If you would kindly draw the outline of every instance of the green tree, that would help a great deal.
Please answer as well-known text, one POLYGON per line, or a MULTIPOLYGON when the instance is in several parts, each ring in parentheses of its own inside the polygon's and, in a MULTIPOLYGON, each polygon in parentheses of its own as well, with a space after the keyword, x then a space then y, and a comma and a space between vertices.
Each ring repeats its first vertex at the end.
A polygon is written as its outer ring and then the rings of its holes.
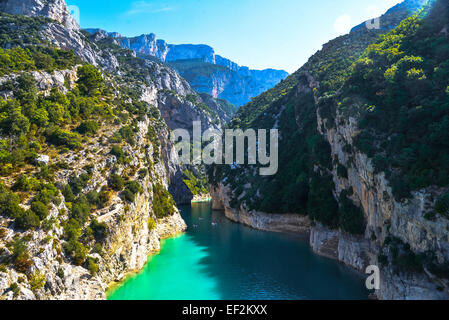
POLYGON ((101 74, 98 69, 91 65, 86 65, 78 68, 78 79, 77 84, 81 94, 88 96, 93 96, 99 94, 103 86, 104 81, 101 74))
POLYGON ((116 191, 122 191, 125 185, 124 179, 120 176, 116 174, 112 174, 109 179, 109 181, 108 183, 110 188, 111 188, 116 191))

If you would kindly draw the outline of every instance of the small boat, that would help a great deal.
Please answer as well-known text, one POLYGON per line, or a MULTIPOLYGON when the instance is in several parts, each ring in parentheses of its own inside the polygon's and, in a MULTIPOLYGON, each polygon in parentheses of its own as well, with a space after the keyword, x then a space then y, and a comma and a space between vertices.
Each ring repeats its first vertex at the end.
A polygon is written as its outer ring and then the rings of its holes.
POLYGON ((193 227, 194 228, 198 228, 198 225, 194 224, 193 227))
POLYGON ((212 226, 217 226, 218 224, 219 223, 213 222, 212 221, 212 226))

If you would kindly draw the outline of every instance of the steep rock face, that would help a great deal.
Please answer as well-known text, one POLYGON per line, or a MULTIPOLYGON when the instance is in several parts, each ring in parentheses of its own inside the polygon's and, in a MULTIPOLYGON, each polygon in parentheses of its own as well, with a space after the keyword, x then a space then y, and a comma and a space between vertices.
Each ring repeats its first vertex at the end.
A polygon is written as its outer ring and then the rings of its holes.
MULTIPOLYGON (((362 235, 357 236, 351 235, 337 228, 331 229, 316 223, 310 229, 310 245, 317 254, 337 260, 364 273, 368 266, 377 264, 381 269, 381 288, 376 293, 380 299, 449 299, 448 280, 433 274, 425 265, 414 268, 412 261, 402 262, 385 259, 387 255, 398 255, 399 250, 417 255, 428 253, 434 254, 440 265, 448 262, 448 220, 438 215, 434 217, 433 211, 436 202, 447 190, 429 187, 413 192, 410 200, 401 202, 396 201, 385 173, 377 173, 370 158, 356 149, 355 137, 360 133, 359 120, 349 114, 345 105, 333 112, 335 105, 344 100, 345 95, 340 96, 336 87, 337 97, 334 102, 331 94, 322 88, 329 88, 329 73, 320 71, 321 66, 329 63, 336 68, 341 67, 333 62, 339 51, 352 46, 352 51, 361 54, 368 45, 376 41, 376 32, 359 26, 348 35, 336 39, 328 43, 300 70, 274 89, 260 96, 239 111, 233 122, 244 127, 246 122, 253 128, 267 123, 277 129, 281 124, 281 140, 291 135, 297 127, 296 137, 301 138, 308 124, 304 119, 313 118, 313 126, 317 131, 313 138, 324 137, 325 143, 320 146, 322 158, 328 158, 324 163, 314 160, 313 165, 294 177, 299 178, 311 171, 315 174, 329 179, 329 193, 330 203, 338 203, 339 209, 334 211, 336 216, 343 217, 345 196, 360 210, 367 227, 362 226, 362 235), (290 108, 289 117, 294 119, 290 124, 284 115, 290 108), (401 249, 391 245, 390 241, 400 243, 401 249), (341 172, 340 167, 346 168, 348 172, 341 172)), ((234 206, 238 203, 237 214, 247 215, 245 201, 250 205, 265 200, 270 194, 260 195, 260 186, 267 181, 254 175, 250 165, 240 170, 218 170, 217 191, 212 193, 216 207, 222 207, 223 199, 232 198, 234 206), (255 180, 253 190, 241 190, 241 181, 255 180), (246 193, 252 194, 257 201, 244 200, 246 193)), ((381 18, 384 24, 379 34, 394 27, 425 1, 410 0, 397 5, 381 18)), ((285 184, 286 175, 273 179, 273 185, 281 188, 286 185, 294 187, 294 191, 280 201, 277 194, 275 201, 280 205, 290 201, 293 196, 304 199, 301 185, 285 184)), ((322 202, 313 200, 316 195, 310 193, 305 203, 319 208, 322 202)), ((284 158, 284 167, 293 166, 300 162, 284 158)), ((309 183, 310 188, 317 188, 321 196, 325 191, 309 183)), ((317 212, 324 215, 330 207, 323 203, 326 212, 317 212)), ((343 229, 344 225, 341 220, 335 223, 343 229)), ((333 82, 339 75, 331 73, 333 82)), ((319 200, 325 200, 327 196, 322 196, 319 200)), ((330 226, 336 222, 327 222, 330 226)), ((312 155, 314 150, 308 149, 312 155)), ((277 208, 271 208, 275 213, 277 208)))
POLYGON ((53 45, 64 50, 73 50, 75 54, 87 62, 110 71, 116 71, 119 64, 116 57, 108 51, 103 52, 96 47, 94 43, 88 42, 84 35, 78 30, 74 29, 70 29, 58 24, 50 23, 42 26, 41 31, 41 37, 53 45))
POLYGON ((167 53, 169 52, 169 48, 165 41, 161 40, 157 40, 155 34, 150 34, 148 35, 142 35, 138 37, 132 38, 122 38, 118 41, 120 41, 121 46, 132 50, 140 54, 154 56, 158 58, 162 61, 166 61, 167 53))
POLYGON ((11 14, 17 14, 31 16, 42 16, 50 18, 57 21, 62 24, 68 29, 79 29, 79 25, 70 14, 64 0, 5 0, 0 3, 0 11, 2 11, 11 14))
MULTIPOLYGON (((0 273, 0 299, 104 299, 106 290, 111 282, 120 281, 127 273, 140 270, 146 262, 148 255, 160 249, 160 240, 184 231, 186 226, 177 210, 163 218, 158 219, 153 207, 155 200, 155 188, 175 190, 174 197, 179 197, 181 204, 190 201, 191 193, 182 181, 182 168, 178 163, 175 149, 169 138, 169 128, 153 108, 152 115, 142 114, 136 121, 135 143, 122 145, 123 152, 132 156, 128 164, 118 163, 117 157, 110 154, 111 146, 105 137, 110 137, 122 127, 116 123, 105 125, 101 119, 99 135, 89 138, 89 144, 84 145, 79 152, 56 153, 49 156, 49 164, 64 163, 69 165, 55 174, 55 184, 59 186, 67 185, 71 177, 86 174, 86 166, 90 167, 92 178, 81 192, 97 191, 108 185, 110 173, 121 174, 140 184, 142 190, 137 193, 133 201, 124 201, 122 193, 113 192, 107 205, 90 214, 100 222, 107 225, 109 231, 104 240, 102 254, 92 253, 87 257, 97 262, 98 272, 94 275, 88 271, 86 265, 76 266, 63 248, 66 243, 63 225, 69 220, 70 210, 65 198, 59 195, 60 205, 53 205, 47 218, 59 221, 47 233, 40 229, 21 232, 15 229, 13 219, 0 216, 0 261, 5 261, 12 253, 7 247, 15 236, 26 237, 30 256, 33 264, 29 272, 44 275, 44 287, 35 289, 22 273, 17 272, 10 265, 0 273), (19 282, 18 292, 13 292, 9 287, 19 282), (148 170, 148 175, 144 177, 136 173, 148 170), (150 126, 156 132, 157 138, 149 133, 150 126), (155 222, 155 226, 149 223, 151 217, 155 222)), ((219 126, 220 122, 215 117, 217 113, 206 112, 203 101, 179 74, 167 66, 153 61, 136 59, 132 52, 118 52, 115 48, 99 43, 106 38, 103 34, 93 40, 76 28, 60 23, 66 21, 56 12, 67 12, 64 1, 48 2, 44 4, 61 6, 58 10, 38 7, 44 2, 36 1, 29 6, 35 9, 18 12, 31 16, 40 15, 54 19, 58 22, 28 18, 11 23, 11 30, 23 28, 22 23, 38 27, 37 43, 49 42, 54 46, 63 49, 71 49, 86 62, 109 72, 103 76, 112 89, 125 85, 142 100, 158 107, 172 128, 190 128, 193 120, 199 120, 206 126, 219 126), (132 69, 126 64, 130 59, 135 64, 132 69), (198 101, 188 100, 188 95, 197 97, 198 101), (146 77, 137 77, 143 73, 146 77)), ((62 94, 73 88, 77 79, 77 67, 69 70, 58 70, 53 72, 33 71, 28 72, 36 79, 39 94, 45 95, 53 88, 58 88, 62 94)), ((18 75, 13 73, 0 78, 0 84, 11 81, 16 87, 18 75)), ((5 99, 13 98, 13 92, 1 92, 5 99)), ((16 14, 4 6, 1 11, 16 14)), ((119 35, 107 35, 115 40, 119 35)), ((10 48, 11 44, 5 43, 5 48, 10 48)), ((125 102, 135 102, 128 98, 125 102)), ((15 1, 1 2, 11 4, 15 1)), ((8 185, 12 182, 6 177, 8 185)))
POLYGON ((303 236, 308 237, 310 233, 311 223, 310 219, 306 216, 295 214, 279 215, 250 211, 246 210, 243 206, 238 209, 234 209, 230 204, 231 201, 229 188, 221 184, 216 187, 211 187, 212 205, 213 210, 223 210, 227 218, 235 222, 241 223, 255 229, 274 232, 282 232, 295 233, 303 236))
POLYGON ((176 61, 170 64, 190 83, 193 88, 199 92, 206 93, 216 98, 224 99, 237 106, 242 106, 247 103, 253 98, 277 85, 282 80, 288 76, 288 72, 270 69, 262 70, 251 70, 246 67, 233 67, 233 69, 219 65, 194 61, 176 61))
POLYGON ((193 60, 198 59, 204 62, 209 63, 215 64, 216 62, 214 49, 209 46, 205 45, 198 45, 184 44, 182 45, 170 45, 168 51, 165 61, 170 62, 181 60, 193 60))
MULTIPOLYGON (((109 205, 95 213, 99 222, 107 224, 109 232, 105 240, 102 255, 92 254, 91 257, 97 260, 99 268, 97 275, 93 276, 84 268, 65 262, 70 260, 61 248, 63 241, 63 228, 56 224, 50 232, 51 238, 42 250, 41 244, 48 240, 48 235, 41 231, 27 232, 31 239, 28 244, 33 261, 32 272, 38 272, 45 275, 45 287, 39 290, 33 290, 27 282, 21 283, 18 299, 44 299, 79 300, 106 299, 105 292, 111 282, 122 280, 127 273, 140 270, 145 264, 149 254, 160 251, 160 240, 184 232, 186 226, 178 211, 162 219, 156 219, 156 227, 150 231, 148 222, 150 218, 154 218, 153 203, 153 191, 155 183, 161 183, 167 188, 169 175, 163 162, 158 162, 148 176, 141 180, 142 190, 131 204, 126 205, 116 193, 111 199, 109 205)), ((114 158, 102 152, 101 145, 95 140, 91 145, 81 152, 81 162, 73 152, 62 156, 58 159, 70 164, 69 168, 58 173, 56 178, 58 183, 64 185, 74 172, 83 173, 89 154, 96 153, 96 159, 92 174, 92 181, 84 190, 98 190, 108 183, 105 173, 115 162, 114 158)), ((147 118, 138 124, 139 130, 136 139, 136 146, 127 151, 133 153, 134 157, 130 165, 136 168, 144 168, 144 160, 147 154, 146 147, 156 148, 146 137, 150 122, 147 118)), ((0 294, 4 294, 3 299, 14 299, 11 291, 7 291, 11 284, 18 281, 19 274, 12 269, 0 275, 1 281, 0 294)), ((161 146, 159 152, 173 155, 173 145, 168 141, 168 130, 160 131, 161 146)), ((62 212, 68 213, 63 196, 61 205, 52 209, 48 219, 59 217, 67 221, 67 216, 60 217, 62 212)), ((7 235, 2 240, 2 246, 16 235, 12 230, 7 229, 7 235)), ((119 174, 127 168, 119 166, 119 174)), ((4 227, 5 221, 1 221, 4 227)))
MULTIPOLYGON (((37 85, 39 91, 45 93, 43 94, 48 94, 52 88, 57 88, 64 94, 68 92, 67 86, 73 87, 77 79, 77 65, 75 68, 66 70, 57 70, 52 73, 37 71, 31 72, 32 76, 35 78, 37 85)), ((8 82, 15 83, 20 75, 21 74, 10 74, 0 78, 0 86, 8 82)), ((13 96, 13 91, 2 91, 0 95, 3 99, 7 99, 13 96)))
MULTIPOLYGON (((136 58, 136 53, 130 50, 120 48, 118 40, 120 36, 93 28, 88 39, 92 44, 97 44, 101 49, 102 56, 112 56, 118 65, 113 69, 124 77, 128 84, 132 83, 137 90, 141 100, 159 109, 166 123, 171 130, 185 129, 192 133, 193 127, 193 122, 197 121, 201 122, 202 127, 205 131, 209 128, 220 129, 225 122, 229 120, 234 112, 234 107, 227 102, 215 99, 210 96, 197 93, 184 78, 179 75, 175 70, 155 59, 144 59, 136 58), (132 60, 133 64, 123 66, 118 63, 117 59, 132 60)), ((170 191, 178 204, 189 204, 194 197, 183 181, 183 171, 187 169, 177 164, 171 164, 170 177, 170 191)), ((105 68, 109 70, 107 64, 105 68)))
MULTIPOLYGON (((335 129, 327 129, 323 133, 331 145, 333 158, 348 167, 348 178, 340 178, 335 169, 333 175, 337 195, 343 190, 353 190, 352 200, 363 208, 367 225, 365 236, 368 245, 364 251, 348 250, 350 254, 370 256, 366 261, 379 266, 378 257, 381 247, 384 243, 387 235, 397 237, 410 246, 413 251, 418 253, 433 252, 441 263, 448 261, 449 245, 448 239, 449 221, 443 218, 432 221, 425 218, 426 214, 432 210, 439 191, 435 189, 430 188, 413 193, 413 198, 406 202, 400 203, 396 201, 384 173, 376 174, 371 160, 365 155, 361 153, 349 154, 345 153, 345 144, 353 145, 353 138, 358 130, 356 120, 350 117, 348 122, 341 114, 337 114, 335 129)), ((428 274, 409 275, 405 274, 393 276, 391 269, 383 267, 383 271, 387 276, 382 279, 382 285, 378 295, 381 299, 418 299, 423 298, 430 299, 449 298, 448 293, 437 290, 441 283, 428 274), (405 277, 403 281, 398 281, 401 277, 405 277)), ((318 128, 325 128, 323 121, 318 113, 318 128)), ((348 263, 354 267, 363 270, 358 264, 348 263)), ((345 261, 344 255, 339 256, 339 260, 345 261)))
POLYGON ((149 61, 145 61, 146 67, 150 68, 154 71, 153 75, 149 80, 149 85, 144 86, 142 96, 142 100, 158 107, 167 124, 171 130, 180 128, 192 130, 193 121, 200 121, 204 127, 214 127, 212 115, 206 113, 198 107, 198 105, 186 99, 187 95, 196 95, 196 93, 184 79, 179 76, 174 70, 157 63, 149 61))
POLYGON ((154 34, 143 35, 132 38, 127 38, 115 33, 108 33, 99 29, 86 29, 90 34, 103 33, 115 38, 118 44, 124 48, 132 50, 140 55, 155 57, 164 62, 168 63, 178 71, 190 84, 197 92, 206 93, 216 98, 224 99, 237 106, 241 106, 250 101, 250 99, 273 87, 288 76, 288 73, 282 70, 267 69, 265 70, 251 70, 247 67, 242 67, 228 59, 217 55, 212 47, 205 45, 194 45, 190 44, 174 45, 168 44, 163 40, 158 40, 154 34))

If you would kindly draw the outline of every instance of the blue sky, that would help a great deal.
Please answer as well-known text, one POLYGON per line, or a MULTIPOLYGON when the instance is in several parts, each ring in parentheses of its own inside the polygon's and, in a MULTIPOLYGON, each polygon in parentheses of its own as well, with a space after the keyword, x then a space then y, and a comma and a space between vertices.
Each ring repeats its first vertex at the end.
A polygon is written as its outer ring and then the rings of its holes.
POLYGON ((146 33, 155 33, 159 39, 163 39, 172 44, 207 44, 213 47, 217 53, 238 63, 256 69, 275 68, 293 72, 303 65, 313 53, 320 49, 323 44, 337 36, 348 32, 350 28, 370 18, 376 17, 401 0, 252 0, 148 0, 144 1, 122 0, 66 0, 67 4, 78 6, 80 11, 80 23, 83 28, 100 28, 110 31, 116 31, 126 36, 134 36, 146 33))

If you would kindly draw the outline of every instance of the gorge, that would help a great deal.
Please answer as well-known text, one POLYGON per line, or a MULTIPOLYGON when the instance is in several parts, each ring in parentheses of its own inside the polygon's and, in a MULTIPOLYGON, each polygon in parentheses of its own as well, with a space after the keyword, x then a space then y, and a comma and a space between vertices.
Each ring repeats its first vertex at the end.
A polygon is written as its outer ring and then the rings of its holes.
POLYGON ((234 62, 215 53, 214 49, 207 45, 194 45, 190 44, 174 45, 168 44, 163 40, 157 39, 155 34, 144 34, 140 36, 131 38, 125 37, 115 32, 109 32, 99 29, 86 29, 92 34, 100 34, 112 37, 117 44, 124 48, 132 50, 142 58, 155 58, 166 63, 180 73, 197 92, 207 94, 213 97, 225 100, 237 107, 242 106, 247 103, 254 97, 273 87, 288 76, 287 71, 270 69, 262 70, 253 70, 244 66, 240 66, 234 62))
POLYGON ((108 294, 108 300, 164 300, 168 299, 191 300, 270 300, 367 299, 369 291, 364 288, 365 278, 349 268, 314 254, 302 237, 304 235, 275 233, 259 231, 230 221, 220 211, 212 211, 210 202, 179 207, 188 227, 187 231, 183 236, 164 241, 160 254, 151 258, 143 271, 137 275, 131 277, 108 294), (195 287, 194 291, 189 289, 195 287))
POLYGON ((152 35, 130 38, 98 29, 83 30, 69 14, 64 0, 3 0, 0 5, 0 300, 192 299, 367 299, 362 275, 370 264, 381 269, 381 287, 373 294, 380 300, 449 299, 449 82, 449 48, 448 44, 449 6, 446 0, 405 0, 381 16, 378 30, 359 25, 349 33, 330 41, 294 74, 274 70, 252 71, 216 54, 211 47, 200 45, 170 45, 152 35), (179 128, 191 131, 194 122, 211 129, 275 129, 279 131, 279 169, 275 175, 259 176, 260 165, 182 165, 170 132, 179 128), (189 204, 209 194, 213 203, 189 204))

